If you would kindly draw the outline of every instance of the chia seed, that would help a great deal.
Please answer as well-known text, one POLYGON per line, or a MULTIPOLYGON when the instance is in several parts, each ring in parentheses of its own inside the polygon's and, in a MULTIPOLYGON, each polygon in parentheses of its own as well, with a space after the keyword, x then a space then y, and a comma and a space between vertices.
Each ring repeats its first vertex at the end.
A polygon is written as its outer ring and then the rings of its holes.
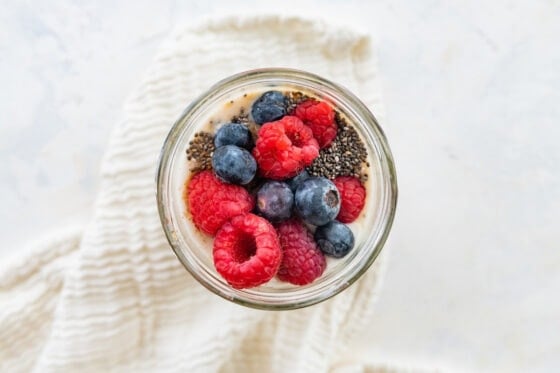
POLYGON ((297 105, 304 101, 305 101, 311 98, 310 97, 298 91, 291 91, 285 94, 286 98, 286 108, 288 115, 292 114, 297 105))
POLYGON ((346 121, 338 112, 336 112, 335 119, 338 126, 338 131, 337 136, 330 146, 321 150, 318 156, 307 170, 310 175, 325 177, 329 179, 333 179, 339 176, 353 176, 360 179, 363 182, 367 180, 368 176, 363 170, 364 166, 369 167, 369 163, 367 163, 367 151, 363 142, 356 130, 350 125, 346 121))
POLYGON ((250 117, 249 113, 245 112, 245 108, 241 107, 239 112, 238 114, 233 116, 230 121, 233 123, 238 123, 247 126, 252 135, 254 141, 256 141, 258 129, 261 127, 255 123, 250 117))
POLYGON ((186 152, 188 161, 192 161, 194 165, 190 170, 191 172, 195 172, 212 169, 212 164, 211 162, 213 153, 215 148, 212 133, 201 131, 194 134, 194 139, 189 142, 189 146, 186 152))
POLYGON ((233 123, 237 123, 246 125, 248 126, 250 121, 249 116, 250 115, 244 111, 246 110, 242 107, 241 106, 239 113, 231 118, 231 122, 233 123))

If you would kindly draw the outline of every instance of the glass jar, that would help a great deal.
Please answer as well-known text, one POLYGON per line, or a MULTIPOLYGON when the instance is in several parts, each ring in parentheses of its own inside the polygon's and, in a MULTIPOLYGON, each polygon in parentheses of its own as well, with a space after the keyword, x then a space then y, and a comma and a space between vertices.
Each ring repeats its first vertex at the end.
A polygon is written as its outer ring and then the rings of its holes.
POLYGON ((325 300, 344 290, 360 277, 371 265, 379 254, 388 236, 395 213, 397 198, 397 183, 393 159, 385 136, 374 116, 358 98, 346 89, 321 77, 306 72, 290 69, 273 68, 247 71, 220 81, 189 105, 173 126, 162 148, 157 176, 157 201, 161 222, 169 243, 182 264, 206 288, 224 298, 239 304, 256 308, 272 310, 294 309, 311 305, 325 300), (356 238, 353 250, 342 259, 327 259, 327 267, 323 275, 310 284, 303 286, 297 286, 275 280, 255 288, 243 289, 234 289, 218 274, 213 265, 212 252, 213 238, 197 231, 188 217, 183 199, 183 189, 188 174, 186 150, 194 135, 215 111, 225 103, 246 93, 274 89, 274 87, 310 93, 317 98, 329 102, 356 129, 366 146, 369 161, 366 204, 359 221, 349 224, 356 238))

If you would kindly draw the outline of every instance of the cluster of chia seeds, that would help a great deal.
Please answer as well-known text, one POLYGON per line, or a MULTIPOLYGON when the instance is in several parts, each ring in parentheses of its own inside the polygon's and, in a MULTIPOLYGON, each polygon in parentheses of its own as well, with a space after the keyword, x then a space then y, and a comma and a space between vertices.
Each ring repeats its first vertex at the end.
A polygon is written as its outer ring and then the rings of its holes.
POLYGON ((310 99, 310 97, 298 91, 291 91, 287 93, 286 94, 286 110, 288 114, 291 114, 295 109, 298 104, 309 99, 310 99))
POLYGON ((201 131, 194 134, 194 139, 189 142, 189 146, 186 152, 188 161, 194 161, 194 166, 190 170, 191 172, 195 172, 212 169, 212 156, 215 149, 212 133, 201 131))
POLYGON ((254 140, 256 139, 259 127, 251 118, 248 112, 246 112, 244 107, 241 107, 238 114, 233 116, 230 121, 232 123, 238 123, 247 126, 252 135, 254 140))
POLYGON ((322 176, 329 179, 333 179, 339 176, 353 176, 358 178, 363 181, 367 180, 368 176, 362 169, 364 163, 369 167, 367 160, 367 151, 363 142, 353 126, 349 125, 343 117, 337 112, 335 118, 339 130, 336 138, 330 146, 320 151, 319 155, 307 169, 309 174, 315 176, 322 176))
POLYGON ((239 113, 231 118, 231 122, 233 123, 237 123, 247 125, 247 127, 250 123, 249 113, 245 112, 245 108, 241 107, 239 113))

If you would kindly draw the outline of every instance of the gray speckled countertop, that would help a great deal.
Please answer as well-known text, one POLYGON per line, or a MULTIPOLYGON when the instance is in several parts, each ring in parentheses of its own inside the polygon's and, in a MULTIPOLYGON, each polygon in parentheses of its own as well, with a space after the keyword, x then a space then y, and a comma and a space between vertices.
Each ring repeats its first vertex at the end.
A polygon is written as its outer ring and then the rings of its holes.
MULTIPOLYGON (((351 351, 372 361, 431 364, 452 370, 559 372, 560 368, 560 232, 560 49, 560 3, 556 1, 421 1, 404 0, 371 2, 331 0, 317 3, 317 8, 336 10, 342 20, 362 25, 374 34, 384 92, 386 119, 384 126, 396 159, 400 188, 399 210, 388 246, 390 262, 376 314, 351 351)), ((48 2, 4 2, 0 15, 0 232, 4 242, 0 249, 0 258, 14 253, 23 243, 57 227, 88 220, 97 185, 98 167, 112 124, 118 120, 120 108, 160 43, 174 26, 211 13, 216 7, 233 8, 232 2, 124 1, 115 4, 106 0, 85 5, 66 0, 48 2)))

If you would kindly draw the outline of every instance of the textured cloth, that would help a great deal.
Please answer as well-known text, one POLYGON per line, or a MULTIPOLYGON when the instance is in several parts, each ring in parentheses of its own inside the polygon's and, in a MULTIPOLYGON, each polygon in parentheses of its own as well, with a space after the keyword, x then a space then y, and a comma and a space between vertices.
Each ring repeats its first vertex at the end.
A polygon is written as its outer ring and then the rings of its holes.
MULTIPOLYGON (((169 129, 189 102, 219 79, 247 69, 270 66, 292 67, 316 73, 348 87, 378 114, 379 91, 368 37, 351 31, 297 18, 271 17, 227 18, 179 30, 165 43, 146 76, 125 106, 122 118, 115 127, 102 166, 100 186, 91 222, 84 228, 55 235, 16 260, 4 264, 0 272, 0 372, 30 371, 45 372, 58 371, 103 372, 107 371, 212 372, 275 372, 378 371, 352 362, 348 364, 337 362, 353 334, 371 315, 381 272, 381 259, 355 284, 334 298, 318 305, 295 311, 276 312, 255 310, 230 303, 209 292, 187 273, 171 250, 162 231, 156 206, 154 177, 160 148, 169 129)), ((380 367, 379 371, 394 371, 380 367)))

